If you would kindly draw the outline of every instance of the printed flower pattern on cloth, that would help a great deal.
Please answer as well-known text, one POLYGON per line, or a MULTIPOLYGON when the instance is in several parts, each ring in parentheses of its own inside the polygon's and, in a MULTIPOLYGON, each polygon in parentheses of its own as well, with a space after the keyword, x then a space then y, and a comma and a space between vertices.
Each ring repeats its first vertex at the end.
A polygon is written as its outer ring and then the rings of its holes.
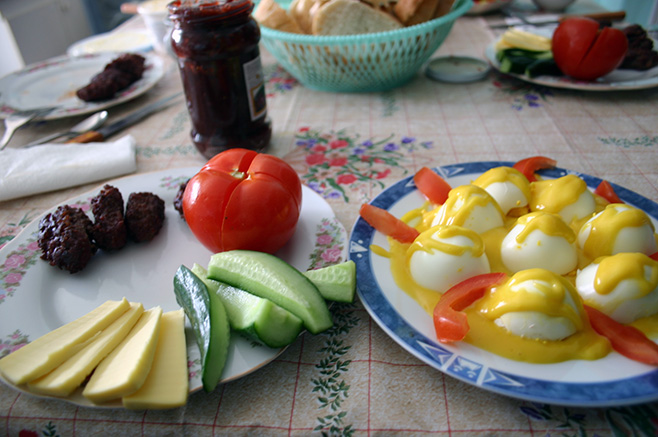
POLYGON ((554 96, 553 91, 546 87, 532 84, 521 81, 509 76, 500 74, 493 77, 492 84, 499 90, 511 98, 510 106, 520 112, 523 108, 538 108, 543 106, 543 103, 549 102, 549 98, 554 96))
POLYGON ((27 239, 25 243, 18 246, 14 251, 9 254, 0 267, 0 304, 4 303, 5 300, 13 295, 21 282, 29 267, 35 264, 40 255, 40 251, 36 234, 32 238, 27 239))
POLYGON ((431 142, 421 142, 409 136, 396 140, 394 134, 382 139, 369 139, 361 140, 358 134, 351 135, 343 130, 324 133, 304 126, 296 135, 297 148, 290 158, 292 164, 301 175, 303 182, 326 199, 340 199, 349 203, 351 193, 357 193, 372 182, 382 189, 386 186, 384 180, 390 176, 403 177, 408 173, 412 158, 412 152, 418 148, 429 149, 433 147, 431 142))
POLYGON ((266 96, 269 98, 291 91, 294 87, 298 85, 298 81, 278 64, 272 64, 274 65, 264 66, 264 71, 266 92, 266 96))

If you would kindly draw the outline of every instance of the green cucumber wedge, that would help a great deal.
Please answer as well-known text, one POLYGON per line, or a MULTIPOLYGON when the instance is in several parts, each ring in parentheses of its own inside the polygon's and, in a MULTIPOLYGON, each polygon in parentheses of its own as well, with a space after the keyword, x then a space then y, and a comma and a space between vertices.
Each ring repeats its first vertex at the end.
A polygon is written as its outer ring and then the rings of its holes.
POLYGON ((233 250, 215 254, 211 257, 208 267, 208 278, 215 280, 243 289, 255 295, 272 301, 301 319, 306 329, 313 334, 319 333, 331 327, 333 323, 329 310, 325 301, 314 284, 300 272, 289 264, 273 255, 261 252, 242 250, 233 250))
POLYGON ((267 299, 261 298, 246 291, 208 278, 206 269, 198 264, 194 264, 191 271, 204 281, 210 293, 216 293, 222 301, 226 310, 231 328, 249 339, 272 348, 280 348, 293 343, 304 328, 301 319, 267 299))
POLYGON ((202 382, 205 391, 212 392, 219 382, 226 362, 230 340, 230 328, 226 311, 220 298, 214 293, 209 293, 205 283, 186 267, 181 265, 174 276, 174 290, 177 301, 184 310, 194 330, 201 357, 202 369, 202 382))
POLYGON ((304 272, 302 273, 315 284, 324 299, 337 302, 349 303, 353 302, 356 289, 356 267, 353 261, 349 260, 342 263, 304 272))

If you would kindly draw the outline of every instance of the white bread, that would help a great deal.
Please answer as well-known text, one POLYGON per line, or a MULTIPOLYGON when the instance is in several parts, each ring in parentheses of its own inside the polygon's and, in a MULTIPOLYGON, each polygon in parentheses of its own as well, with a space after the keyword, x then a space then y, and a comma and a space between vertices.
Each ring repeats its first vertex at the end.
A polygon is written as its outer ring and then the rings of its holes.
POLYGON ((316 35, 350 35, 395 30, 404 26, 393 16, 362 3, 357 0, 332 0, 321 6, 313 18, 312 29, 312 33, 316 35))
POLYGON ((440 0, 438 5, 434 13, 434 14, 433 18, 437 18, 442 16, 445 15, 450 12, 454 3, 454 0, 440 0))
POLYGON ((312 33, 312 19, 315 12, 325 3, 330 0, 293 0, 288 11, 289 16, 295 21, 302 31, 303 33, 310 34, 312 33))
POLYGON ((302 31, 295 21, 291 19, 285 10, 274 0, 262 0, 258 5, 253 14, 253 16, 260 25, 273 29, 286 32, 295 33, 303 33, 302 31))
POLYGON ((454 0, 398 0, 393 9, 396 16, 406 27, 428 21, 432 19, 437 18, 449 12, 453 4, 454 0))

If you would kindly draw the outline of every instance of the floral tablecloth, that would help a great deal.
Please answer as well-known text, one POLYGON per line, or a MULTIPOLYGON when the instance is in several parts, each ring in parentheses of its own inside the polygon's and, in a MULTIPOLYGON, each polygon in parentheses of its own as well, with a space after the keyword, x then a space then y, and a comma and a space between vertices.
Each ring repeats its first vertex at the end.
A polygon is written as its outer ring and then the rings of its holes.
MULTIPOLYGON (((264 53, 268 109, 275 130, 269 152, 284 157, 298 172, 304 183, 327 200, 348 232, 355 221, 359 206, 393 183, 423 167, 474 161, 512 161, 538 154, 554 157, 560 166, 604 178, 658 202, 658 88, 625 92, 590 92, 544 88, 491 72, 482 82, 453 84, 432 81, 420 72, 410 84, 388 92, 368 94, 333 94, 307 90, 264 53)), ((252 434, 257 435, 368 435, 523 436, 560 435, 571 436, 658 435, 658 403, 606 408, 583 408, 531 403, 495 394, 456 380, 414 358, 382 331, 358 301, 354 304, 333 306, 335 328, 318 336, 304 335, 273 362, 250 375, 218 387, 213 393, 192 393, 187 406, 169 411, 134 411, 95 409, 27 396, 0 383, 0 435, 194 435, 252 434)), ((200 166, 205 162, 190 143, 190 122, 184 104, 169 107, 126 131, 137 138, 138 173, 177 167, 200 166)), ((58 203, 100 185, 91 185, 0 203, 0 247, 13 239, 27 224, 58 203)), ((482 17, 461 17, 436 55, 460 54, 481 57, 495 35, 482 17)), ((114 109, 115 117, 181 88, 175 64, 168 59, 166 77, 147 95, 114 109)), ((65 119, 20 130, 14 141, 27 141, 69 125, 65 119)), ((0 265, 0 295, 16 280, 7 273, 14 265, 0 265)), ((25 340, 18 334, 0 339, 0 355, 25 340)))

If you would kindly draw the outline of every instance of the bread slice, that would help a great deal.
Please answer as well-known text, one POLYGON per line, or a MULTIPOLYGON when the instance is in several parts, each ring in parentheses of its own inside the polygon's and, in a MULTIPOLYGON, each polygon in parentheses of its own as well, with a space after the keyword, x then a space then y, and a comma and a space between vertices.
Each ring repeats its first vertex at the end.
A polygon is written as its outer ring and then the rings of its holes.
POLYGON ((432 18, 437 18, 442 16, 445 15, 450 12, 454 3, 454 0, 439 0, 439 3, 436 9, 432 18))
POLYGON ((417 24, 445 15, 451 10, 454 0, 399 0, 394 7, 394 12, 397 18, 406 26, 417 24))
POLYGON ((320 8, 313 18, 312 29, 312 33, 316 35, 349 35, 379 32, 399 29, 404 26, 396 18, 391 15, 371 7, 356 0, 331 0, 320 8))
POLYGON ((295 21, 302 31, 304 33, 311 34, 312 30, 312 17, 311 10, 317 8, 317 6, 329 0, 293 0, 290 5, 288 12, 289 16, 295 21))
POLYGON ((435 11, 441 0, 399 0, 394 7, 394 13, 405 26, 409 26, 421 23, 432 19, 435 11))
POLYGON ((275 0, 262 0, 255 9, 253 16, 260 25, 273 29, 286 32, 295 33, 303 33, 299 26, 275 0))

